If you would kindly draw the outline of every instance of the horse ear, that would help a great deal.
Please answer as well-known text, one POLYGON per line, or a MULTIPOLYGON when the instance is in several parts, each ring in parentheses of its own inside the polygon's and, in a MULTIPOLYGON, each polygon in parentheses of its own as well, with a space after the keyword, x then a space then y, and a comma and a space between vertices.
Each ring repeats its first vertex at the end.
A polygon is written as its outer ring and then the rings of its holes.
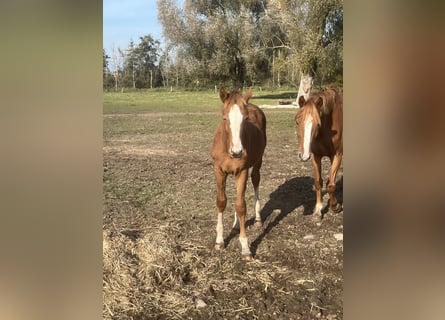
POLYGON ((248 91, 245 93, 243 97, 246 102, 247 104, 248 102, 252 96, 253 94, 253 89, 251 86, 248 91))
POLYGON ((300 96, 298 100, 298 105, 299 103, 300 108, 303 107, 306 101, 303 95, 301 96, 300 96))
POLYGON ((219 96, 222 102, 223 102, 227 99, 228 95, 228 94, 225 89, 224 87, 221 87, 219 91, 219 96))
POLYGON ((320 96, 316 99, 315 104, 317 108, 318 109, 320 110, 323 105, 323 98, 320 96))

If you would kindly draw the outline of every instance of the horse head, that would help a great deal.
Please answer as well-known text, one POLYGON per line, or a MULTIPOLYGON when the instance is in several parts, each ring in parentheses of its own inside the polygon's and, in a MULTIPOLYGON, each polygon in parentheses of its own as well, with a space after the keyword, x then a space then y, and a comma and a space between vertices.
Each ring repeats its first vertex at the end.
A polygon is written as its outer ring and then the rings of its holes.
POLYGON ((297 135, 300 145, 299 158, 304 161, 308 161, 311 157, 311 149, 312 141, 317 137, 321 124, 321 118, 322 108, 324 104, 324 98, 321 94, 310 96, 307 100, 301 95, 298 102, 300 108, 295 117, 295 121, 297 128, 297 135))
POLYGON ((248 117, 248 112, 246 106, 252 95, 252 87, 243 96, 239 90, 233 90, 229 93, 221 86, 219 93, 220 98, 223 103, 222 116, 223 116, 224 126, 228 139, 229 153, 232 158, 242 158, 244 148, 242 142, 242 134, 245 121, 248 117))

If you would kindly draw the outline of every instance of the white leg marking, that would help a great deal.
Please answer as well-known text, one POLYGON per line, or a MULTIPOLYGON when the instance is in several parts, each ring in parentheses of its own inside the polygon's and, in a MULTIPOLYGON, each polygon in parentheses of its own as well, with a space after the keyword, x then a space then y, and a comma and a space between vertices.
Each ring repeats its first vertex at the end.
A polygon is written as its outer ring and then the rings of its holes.
POLYGON ((255 201, 254 205, 255 211, 255 221, 261 221, 260 210, 259 193, 259 188, 257 188, 254 190, 255 196, 255 201))
POLYGON ((309 115, 307 119, 306 120, 304 127, 304 133, 303 152, 303 159, 309 159, 310 155, 310 147, 312 127, 313 125, 312 120, 313 122, 312 116, 309 115))
POLYGON ((243 149, 240 136, 241 126, 243 120, 243 116, 237 104, 234 104, 231 109, 229 113, 230 129, 231 129, 232 137, 232 142, 231 151, 235 153, 240 153, 243 149))
POLYGON ((218 215, 217 225, 216 229, 217 233, 216 242, 218 244, 222 244, 224 243, 223 234, 223 216, 222 212, 219 212, 218 215))
POLYGON ((248 241, 247 237, 239 237, 239 239, 242 249, 242 255, 251 255, 251 252, 249 248, 248 241))
POLYGON ((316 203, 316 205, 313 213, 316 214, 321 214, 321 211, 323 207, 323 204, 321 203, 316 203))
POLYGON ((235 229, 239 230, 240 228, 239 223, 239 219, 238 219, 236 211, 234 213, 234 221, 232 227, 234 229, 235 229))

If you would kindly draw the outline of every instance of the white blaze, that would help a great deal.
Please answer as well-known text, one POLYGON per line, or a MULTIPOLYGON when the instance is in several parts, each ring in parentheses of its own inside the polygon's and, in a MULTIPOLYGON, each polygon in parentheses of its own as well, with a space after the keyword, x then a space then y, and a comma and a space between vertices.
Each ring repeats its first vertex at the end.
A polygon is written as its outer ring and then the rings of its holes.
POLYGON ((313 123, 312 124, 313 119, 312 116, 309 115, 305 122, 304 128, 304 132, 303 151, 303 157, 304 159, 308 159, 310 155, 310 146, 311 134, 313 123))
POLYGON ((236 104, 235 103, 229 113, 230 129, 231 129, 232 137, 232 142, 231 151, 234 153, 239 153, 242 151, 243 147, 241 141, 240 135, 241 125, 243 120, 243 116, 238 105, 236 104))

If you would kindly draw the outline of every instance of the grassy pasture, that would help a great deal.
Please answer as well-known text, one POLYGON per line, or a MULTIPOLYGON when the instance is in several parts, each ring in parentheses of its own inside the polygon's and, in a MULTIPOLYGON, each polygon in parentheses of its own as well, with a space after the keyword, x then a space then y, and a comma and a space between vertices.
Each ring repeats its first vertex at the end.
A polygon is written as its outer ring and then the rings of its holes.
MULTIPOLYGON (((221 104, 218 94, 214 90, 202 91, 173 91, 154 89, 148 89, 144 90, 123 92, 104 92, 104 114, 127 113, 164 112, 205 112, 218 111, 221 104)), ((274 105, 278 104, 278 100, 292 101, 296 99, 297 91, 260 91, 254 88, 254 94, 251 100, 252 103, 259 105, 265 104, 274 105)))
MULTIPOLYGON (((331 319, 342 319, 343 246, 338 236, 342 234, 342 214, 327 214, 321 223, 314 223, 310 215, 315 203, 315 195, 312 189, 312 164, 298 161, 296 154, 297 145, 293 120, 295 109, 266 109, 268 141, 261 172, 260 193, 264 226, 255 228, 249 219, 247 234, 255 260, 250 263, 241 263, 238 236, 230 231, 233 217, 235 193, 232 176, 227 181, 228 202, 224 218, 224 235, 228 246, 220 253, 213 250, 216 233, 215 185, 211 159, 209 153, 214 131, 220 119, 219 110, 221 103, 215 92, 159 92, 149 91, 104 94, 104 210, 103 221, 104 271, 104 298, 103 319, 331 319)), ((283 93, 262 91, 263 95, 254 97, 251 101, 257 104, 276 104, 276 99, 286 99, 283 93)), ((250 182, 247 188, 248 220, 253 214, 253 191, 250 182)), ((327 161, 323 161, 323 174, 327 175, 327 161)))

